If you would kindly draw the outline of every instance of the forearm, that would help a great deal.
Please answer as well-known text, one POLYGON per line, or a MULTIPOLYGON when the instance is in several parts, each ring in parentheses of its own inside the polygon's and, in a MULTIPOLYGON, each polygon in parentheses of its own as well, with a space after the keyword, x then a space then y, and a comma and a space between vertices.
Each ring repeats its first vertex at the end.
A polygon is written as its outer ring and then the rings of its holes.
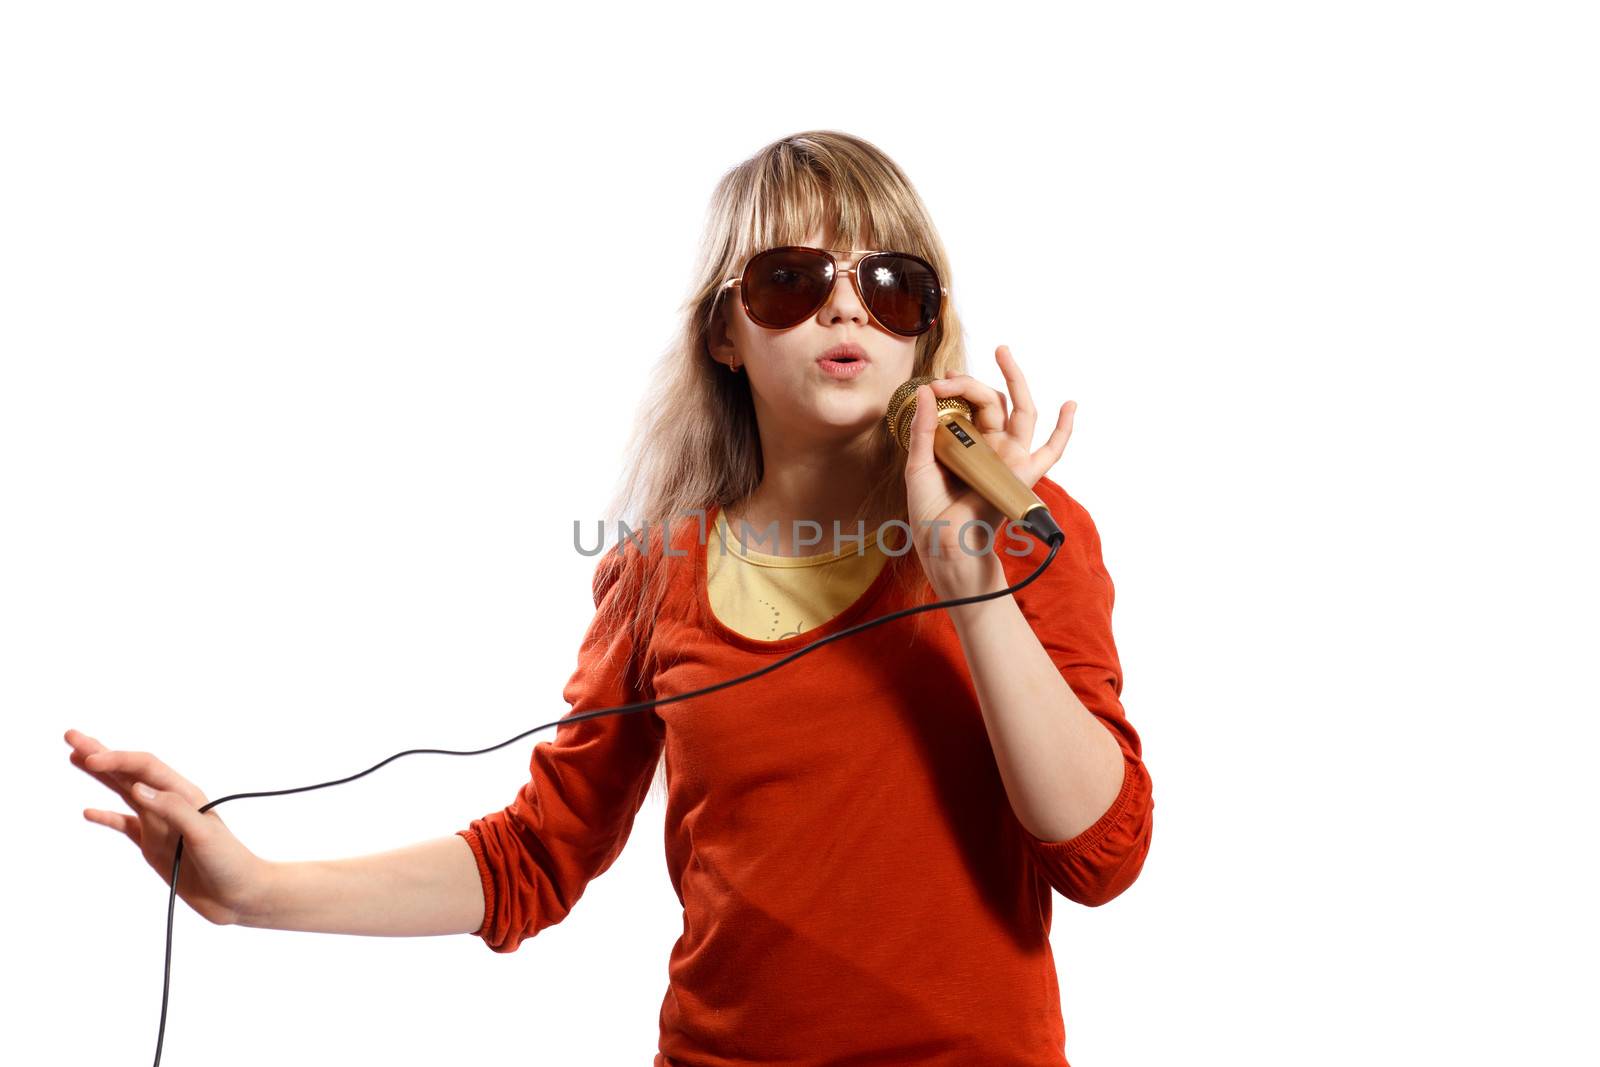
POLYGON ((239 925, 299 931, 383 936, 422 936, 475 932, 483 923, 484 903, 482 883, 472 851, 463 837, 452 835, 381 853, 336 860, 272 863, 260 902, 239 920, 239 925))
POLYGON ((1013 597, 1008 596, 952 609, 950 613, 962 645, 1004 785, 1019 822, 1033 835, 1045 841, 1066 841, 1092 826, 1115 802, 1124 781, 1125 763, 1119 743, 1109 729, 1081 703, 1049 656, 1013 597))

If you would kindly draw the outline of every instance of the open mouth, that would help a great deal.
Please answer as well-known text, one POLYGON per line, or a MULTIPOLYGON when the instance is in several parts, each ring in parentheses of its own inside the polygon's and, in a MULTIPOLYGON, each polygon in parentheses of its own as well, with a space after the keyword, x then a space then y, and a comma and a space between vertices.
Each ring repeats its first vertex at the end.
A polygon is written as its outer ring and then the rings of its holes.
POLYGON ((818 356, 819 362, 846 366, 868 362, 865 351, 856 343, 843 343, 837 345, 818 356))
POLYGON ((842 350, 827 354, 817 361, 820 370, 829 377, 838 380, 846 380, 853 379, 864 373, 869 361, 863 356, 841 346, 842 350))

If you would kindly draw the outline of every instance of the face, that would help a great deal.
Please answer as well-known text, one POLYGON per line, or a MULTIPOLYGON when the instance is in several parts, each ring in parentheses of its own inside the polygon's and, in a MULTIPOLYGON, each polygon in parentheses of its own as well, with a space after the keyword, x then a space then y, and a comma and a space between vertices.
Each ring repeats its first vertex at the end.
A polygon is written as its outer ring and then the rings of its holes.
MULTIPOLYGON (((849 277, 838 274, 830 295, 813 315, 787 330, 772 330, 751 321, 733 289, 724 302, 725 312, 709 337, 710 354, 725 366, 736 362, 747 376, 764 438, 775 432, 790 442, 838 441, 880 430, 887 405, 897 387, 912 376, 917 339, 898 335, 879 325, 867 311, 849 277), (845 367, 832 374, 819 358, 839 345, 856 345, 859 368, 845 367)), ((830 231, 813 231, 802 244, 827 249, 840 247, 830 231)), ((839 270, 854 266, 860 255, 834 253, 839 270)))

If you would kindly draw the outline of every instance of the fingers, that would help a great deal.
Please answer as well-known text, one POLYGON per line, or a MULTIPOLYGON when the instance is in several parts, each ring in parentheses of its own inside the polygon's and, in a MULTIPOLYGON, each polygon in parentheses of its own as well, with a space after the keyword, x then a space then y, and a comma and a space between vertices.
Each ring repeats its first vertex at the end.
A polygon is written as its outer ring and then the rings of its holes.
POLYGON ((64 740, 70 745, 76 746, 82 742, 91 742, 94 740, 76 729, 69 728, 64 735, 64 740))
POLYGON ((122 786, 126 787, 140 780, 158 790, 173 792, 194 803, 197 807, 205 803, 205 798, 198 789, 148 752, 103 750, 84 757, 84 767, 97 774, 115 775, 122 786))
POLYGON ((953 374, 945 378, 935 380, 931 386, 938 397, 960 396, 972 403, 974 410, 973 424, 980 431, 986 433, 1005 433, 1007 419, 1005 399, 998 391, 977 379, 965 374, 953 374))
POLYGON ((74 730, 69 730, 66 736, 69 743, 75 747, 69 755, 69 762, 127 801, 127 784, 115 775, 89 767, 86 762, 90 757, 106 751, 105 747, 93 738, 74 730))
POLYGON ((96 809, 85 809, 83 813, 86 820, 118 831, 124 834, 137 845, 141 845, 140 823, 137 817, 130 814, 96 809))
POLYGON ((1007 428, 1012 437, 1018 440, 1025 450, 1031 448, 1037 413, 1030 392, 1020 369, 1008 346, 1002 345, 997 348, 996 356, 1013 402, 1013 412, 1007 428))
POLYGON ((936 400, 931 385, 924 384, 916 390, 916 407, 910 430, 906 473, 909 477, 934 462, 932 436, 936 421, 936 400))
POLYGON ((1032 456, 1030 461, 1038 472, 1034 480, 1048 471, 1059 459, 1070 438, 1075 419, 1076 401, 1068 401, 1062 406, 1057 425, 1049 438, 1032 456))
POLYGON ((196 840, 210 829, 207 817, 200 814, 195 806, 178 793, 166 790, 150 790, 149 795, 141 795, 140 788, 134 788, 130 790, 131 802, 142 821, 152 816, 159 820, 163 820, 173 829, 191 840, 196 840))
POLYGON ((96 739, 77 730, 69 729, 63 737, 72 748, 69 758, 76 766, 83 767, 83 760, 93 754, 106 751, 106 747, 96 739))

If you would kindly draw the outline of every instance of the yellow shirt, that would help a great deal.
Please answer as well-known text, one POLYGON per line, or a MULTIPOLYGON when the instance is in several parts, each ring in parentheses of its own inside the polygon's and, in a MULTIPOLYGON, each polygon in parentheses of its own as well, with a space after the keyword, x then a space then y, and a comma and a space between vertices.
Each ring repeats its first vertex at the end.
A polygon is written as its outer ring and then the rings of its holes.
MULTIPOLYGON (((752 546, 769 543, 756 540, 764 531, 750 526, 746 531, 746 544, 742 546, 735 529, 727 524, 724 513, 719 507, 706 548, 707 595, 716 617, 731 629, 754 640, 778 640, 814 629, 844 611, 867 590, 888 560, 877 542, 877 530, 865 529, 861 546, 853 538, 854 530, 842 522, 838 551, 802 556, 777 556, 754 551, 752 546)), ((834 548, 831 532, 823 531, 822 547, 834 548)))

